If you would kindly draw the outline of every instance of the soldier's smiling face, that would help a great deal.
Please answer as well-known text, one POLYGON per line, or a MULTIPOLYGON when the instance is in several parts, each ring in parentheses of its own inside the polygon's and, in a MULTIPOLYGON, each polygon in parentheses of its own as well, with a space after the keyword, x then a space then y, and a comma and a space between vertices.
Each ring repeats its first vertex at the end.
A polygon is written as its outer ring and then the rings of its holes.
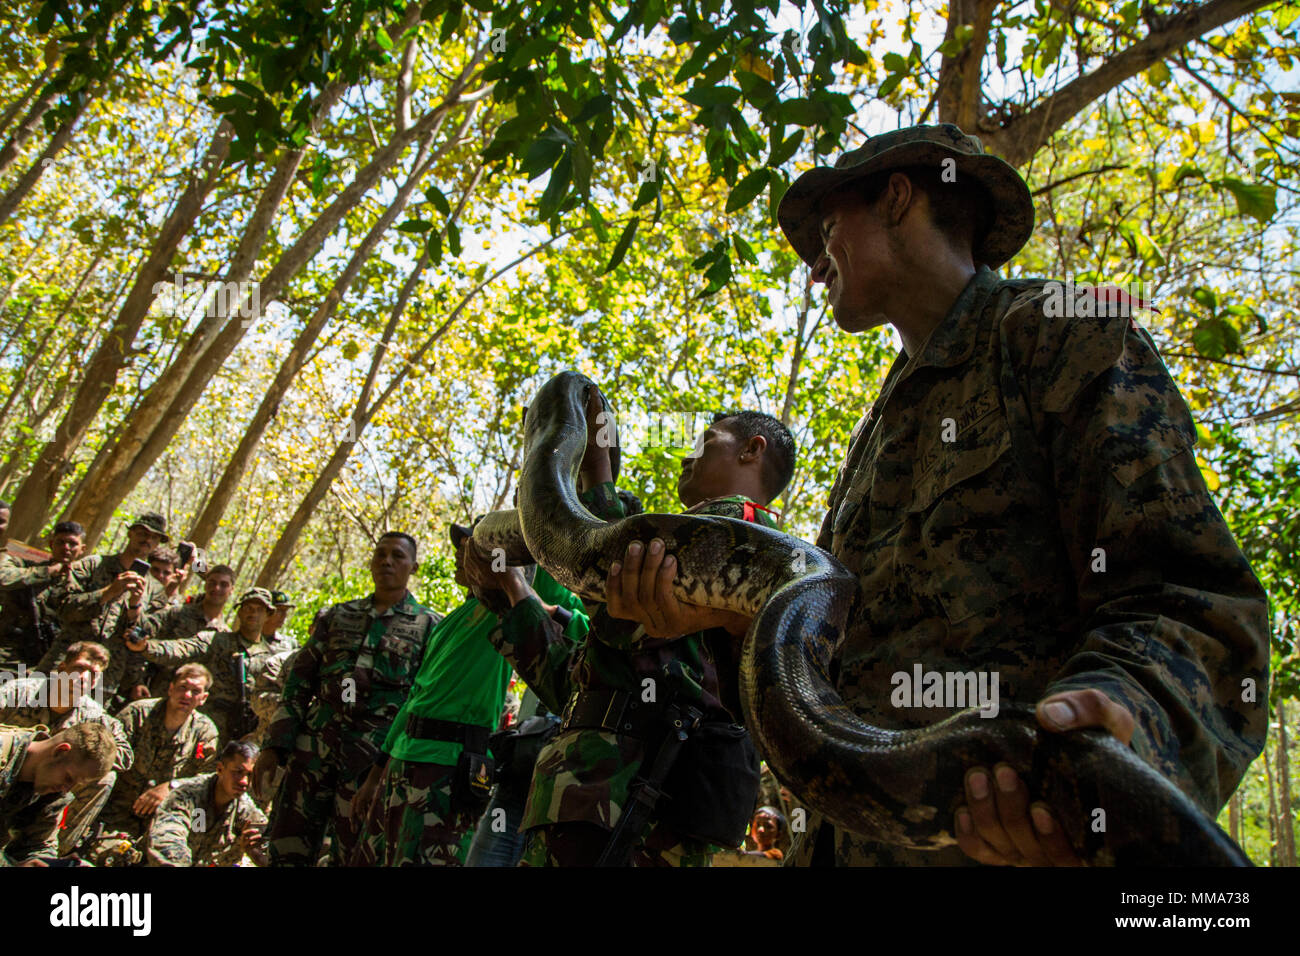
POLYGON ((901 283, 893 265, 895 258, 895 242, 887 229, 882 209, 884 196, 868 203, 862 196, 860 183, 851 183, 828 194, 822 201, 820 208, 823 252, 812 269, 812 282, 827 285, 827 299, 837 325, 849 332, 860 332, 886 323, 890 320, 881 307, 886 293, 901 283))

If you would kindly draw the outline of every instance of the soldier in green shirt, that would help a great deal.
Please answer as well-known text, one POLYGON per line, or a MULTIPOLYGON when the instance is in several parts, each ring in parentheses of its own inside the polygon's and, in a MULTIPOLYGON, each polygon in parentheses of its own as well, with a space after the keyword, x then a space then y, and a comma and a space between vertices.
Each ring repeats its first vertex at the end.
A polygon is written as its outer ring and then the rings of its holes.
POLYGON ((352 799, 377 757, 391 725, 406 698, 439 615, 421 606, 406 588, 411 575, 418 568, 415 539, 401 532, 389 532, 378 539, 369 566, 376 590, 367 598, 334 605, 321 615, 306 645, 295 655, 278 710, 266 737, 266 746, 257 759, 256 788, 281 765, 287 768, 274 802, 268 840, 272 866, 311 866, 317 863, 327 828, 331 827, 330 861, 336 866, 348 862, 355 848, 360 822, 352 813, 352 799))
MULTIPOLYGON (((511 669, 487 637, 498 625, 498 615, 471 595, 434 628, 411 692, 391 727, 376 762, 354 800, 354 815, 366 817, 365 831, 352 865, 463 865, 477 818, 485 806, 490 785, 487 738, 500 719, 511 669)), ((577 599, 539 570, 529 595, 540 609, 543 602, 581 606, 577 599)), ((457 548, 456 582, 467 587, 471 584, 464 571, 464 553, 468 529, 453 524, 451 537, 457 548)))

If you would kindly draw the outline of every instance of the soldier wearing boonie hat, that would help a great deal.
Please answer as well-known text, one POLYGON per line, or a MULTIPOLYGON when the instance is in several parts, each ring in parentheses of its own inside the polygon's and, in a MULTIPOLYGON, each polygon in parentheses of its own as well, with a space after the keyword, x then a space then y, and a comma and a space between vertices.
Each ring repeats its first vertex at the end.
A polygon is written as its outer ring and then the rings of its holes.
MULTIPOLYGON (((872 137, 833 165, 804 172, 786 191, 777 222, 818 283, 825 282, 837 325, 855 333, 889 322, 901 336, 903 349, 853 432, 817 542, 859 576, 862 596, 840 651, 836 690, 859 717, 881 727, 902 728, 933 724, 954 710, 895 707, 893 674, 919 666, 928 673, 991 672, 1004 702, 1037 703, 1042 733, 1098 727, 1129 745, 1214 817, 1263 746, 1267 693, 1243 701, 1242 683, 1267 687, 1269 626, 1266 596, 1207 490, 1194 457, 1195 430, 1189 412, 1148 334, 1132 321, 1130 300, 1096 295, 1064 313, 1048 305, 1064 283, 1037 279, 1002 280, 991 270, 1008 262, 1031 236, 1034 212, 1029 190, 1016 171, 953 125, 909 127, 872 137)), ((795 864, 1070 864, 1077 859, 1050 807, 1036 803, 1027 767, 969 768, 956 813, 942 821, 959 846, 937 851, 906 850, 837 828, 813 812, 795 864)), ((777 767, 798 755, 767 754, 777 767)))

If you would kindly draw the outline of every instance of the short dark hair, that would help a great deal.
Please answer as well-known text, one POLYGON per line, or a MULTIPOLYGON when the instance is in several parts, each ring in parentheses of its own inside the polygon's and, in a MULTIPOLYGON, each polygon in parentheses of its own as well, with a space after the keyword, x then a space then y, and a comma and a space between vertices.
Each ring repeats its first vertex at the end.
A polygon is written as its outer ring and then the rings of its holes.
POLYGON ((60 521, 55 524, 51 532, 51 537, 60 534, 72 534, 81 537, 85 537, 85 529, 80 523, 73 521, 60 521))
POLYGON ((168 563, 175 567, 180 566, 180 558, 178 553, 174 550, 164 546, 160 546, 152 551, 149 556, 149 562, 161 561, 168 563))
POLYGON ((231 740, 225 744, 218 756, 218 761, 223 762, 232 757, 238 756, 243 760, 256 760, 260 750, 258 745, 250 741, 231 740))
POLYGON ((890 168, 866 177, 857 184, 858 195, 865 202, 874 204, 883 194, 893 173, 904 173, 916 189, 926 195, 932 221, 939 232, 955 245, 974 249, 989 231, 993 218, 993 202, 986 189, 968 176, 958 181, 944 181, 942 166, 919 165, 890 168))
POLYGON ((763 456, 762 483, 767 499, 766 504, 777 497, 785 488, 793 476, 797 451, 793 437, 787 427, 775 417, 763 412, 743 410, 714 413, 712 424, 717 424, 725 421, 729 431, 744 443, 756 436, 763 436, 766 442, 766 449, 763 456))
POLYGON ((226 564, 219 564, 209 567, 204 577, 210 577, 214 575, 227 575, 233 582, 236 577, 234 570, 226 564))
POLYGON ((378 540, 382 540, 390 538, 395 538, 403 540, 409 544, 412 558, 416 559, 418 555, 417 543, 413 537, 405 532, 395 531, 389 531, 381 535, 378 540))

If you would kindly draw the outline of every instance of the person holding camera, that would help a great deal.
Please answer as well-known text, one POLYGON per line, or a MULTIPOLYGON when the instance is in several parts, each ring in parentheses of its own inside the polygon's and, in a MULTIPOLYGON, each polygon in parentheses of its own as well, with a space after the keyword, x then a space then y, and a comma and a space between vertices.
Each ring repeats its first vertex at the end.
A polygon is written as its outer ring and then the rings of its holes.
MULTIPOLYGON (((232 631, 222 616, 233 591, 234 573, 228 566, 219 564, 209 568, 204 578, 204 594, 200 597, 194 597, 168 607, 155 618, 146 621, 139 630, 138 637, 145 640, 163 643, 194 638, 204 632, 232 631)), ((164 696, 176 661, 164 667, 150 662, 145 664, 140 679, 131 689, 129 696, 133 699, 164 696)))
POLYGON ((167 607, 164 588, 149 574, 148 557, 159 545, 168 541, 166 519, 156 511, 140 514, 128 527, 126 543, 120 553, 108 555, 91 555, 73 562, 68 568, 66 588, 51 602, 60 619, 60 633, 36 667, 49 673, 62 658, 68 645, 80 641, 92 641, 104 645, 110 652, 110 663, 101 678, 104 695, 115 696, 125 676, 138 666, 139 659, 128 651, 125 642, 127 631, 138 625, 146 625, 167 607))

